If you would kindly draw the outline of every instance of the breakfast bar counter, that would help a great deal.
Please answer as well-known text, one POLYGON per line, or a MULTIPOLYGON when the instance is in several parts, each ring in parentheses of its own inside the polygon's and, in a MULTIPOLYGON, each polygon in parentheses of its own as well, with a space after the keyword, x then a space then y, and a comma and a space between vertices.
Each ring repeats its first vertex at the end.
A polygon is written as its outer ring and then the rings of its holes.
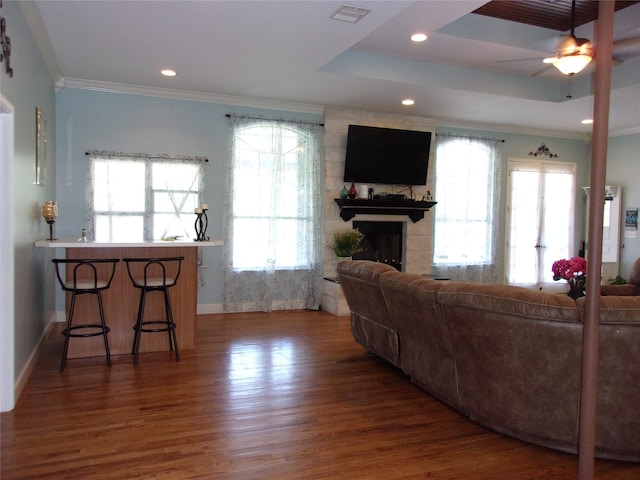
MULTIPOLYGON (((184 256, 181 272, 176 286, 170 289, 170 294, 175 322, 178 345, 181 350, 193 349, 195 345, 195 326, 197 307, 198 269, 198 247, 212 247, 224 245, 222 241, 215 240, 207 241, 89 242, 62 240, 41 240, 35 243, 36 247, 53 248, 65 248, 67 259, 147 258, 184 256)), ((131 352, 140 294, 140 289, 134 288, 128 275, 125 263, 121 261, 117 264, 111 287, 102 293, 106 323, 111 328, 108 336, 111 355, 130 354, 131 352)), ((104 355, 104 346, 101 336, 72 340, 69 345, 68 358, 99 356, 104 355)), ((95 297, 91 295, 82 295, 77 297, 74 315, 74 323, 95 319, 95 297)), ((168 350, 168 340, 165 334, 158 333, 154 335, 142 335, 139 352, 162 351, 168 350)), ((149 317, 164 319, 164 304, 160 295, 156 298, 152 295, 148 298, 146 307, 149 317)), ((67 293, 66 308, 68 314, 71 294, 67 293)))

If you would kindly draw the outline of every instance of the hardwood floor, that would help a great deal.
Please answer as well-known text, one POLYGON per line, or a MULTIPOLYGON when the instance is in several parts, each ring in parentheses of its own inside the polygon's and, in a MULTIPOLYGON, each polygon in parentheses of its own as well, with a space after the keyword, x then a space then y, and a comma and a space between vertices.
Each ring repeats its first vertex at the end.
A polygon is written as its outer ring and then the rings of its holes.
MULTIPOLYGON (((196 350, 182 352, 179 364, 170 352, 144 353, 135 369, 129 355, 116 356, 111 370, 102 357, 68 360, 64 373, 57 372, 63 337, 55 332, 50 336, 14 412, 2 413, 1 480, 34 479, 177 479, 305 479, 531 479, 577 479, 577 457, 526 444, 474 424, 412 385, 400 371, 368 355, 351 337, 347 317, 335 317, 324 312, 291 312, 211 315, 198 317, 196 350)), ((640 479, 640 464, 596 460, 595 472, 598 479, 640 479)))

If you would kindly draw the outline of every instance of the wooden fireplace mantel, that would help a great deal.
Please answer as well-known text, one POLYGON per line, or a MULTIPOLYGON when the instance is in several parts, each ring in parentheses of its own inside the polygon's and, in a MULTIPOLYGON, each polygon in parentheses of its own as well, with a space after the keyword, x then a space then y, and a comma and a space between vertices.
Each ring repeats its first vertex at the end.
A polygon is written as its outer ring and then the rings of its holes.
POLYGON ((381 199, 335 199, 335 201, 340 208, 340 216, 345 222, 351 219, 356 215, 360 214, 389 215, 408 215, 414 223, 424 218, 424 213, 438 203, 431 201, 421 201, 406 199, 381 199))

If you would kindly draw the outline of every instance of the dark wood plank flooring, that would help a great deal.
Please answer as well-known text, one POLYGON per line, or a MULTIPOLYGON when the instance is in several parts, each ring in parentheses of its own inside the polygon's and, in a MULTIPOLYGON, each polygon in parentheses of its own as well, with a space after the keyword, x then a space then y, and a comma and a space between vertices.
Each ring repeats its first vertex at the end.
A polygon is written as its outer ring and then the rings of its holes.
MULTIPOLYGON (((289 312, 210 315, 197 318, 197 350, 183 351, 180 364, 169 352, 143 353, 136 368, 128 355, 116 356, 110 370, 102 357, 69 360, 64 374, 58 371, 62 340, 58 326, 49 338, 14 412, 2 413, 1 480, 50 479, 160 479, 164 480, 213 479, 247 480, 256 479, 385 479, 527 479, 564 480, 577 478, 577 457, 524 443, 475 425, 413 385, 399 370, 367 354, 351 337, 347 317, 335 317, 324 312, 289 312)), ((595 473, 597 479, 640 480, 640 464, 596 460, 595 473)))

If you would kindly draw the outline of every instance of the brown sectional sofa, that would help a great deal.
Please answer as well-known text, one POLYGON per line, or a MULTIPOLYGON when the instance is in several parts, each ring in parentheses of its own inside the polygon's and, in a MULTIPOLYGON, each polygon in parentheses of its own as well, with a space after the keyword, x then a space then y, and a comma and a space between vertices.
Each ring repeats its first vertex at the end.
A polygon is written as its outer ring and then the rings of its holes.
MULTIPOLYGON (((574 301, 566 295, 546 293, 512 286, 463 282, 443 282, 412 274, 401 273, 388 266, 366 261, 349 261, 338 264, 338 276, 351 311, 351 326, 355 340, 371 352, 384 358, 403 370, 414 383, 471 419, 492 429, 532 443, 577 454, 582 354, 582 328, 585 311, 585 298, 574 301)), ((635 410, 640 403, 640 296, 601 296, 599 385, 596 433, 596 455, 603 458, 633 461, 640 461, 640 417, 635 410)))

